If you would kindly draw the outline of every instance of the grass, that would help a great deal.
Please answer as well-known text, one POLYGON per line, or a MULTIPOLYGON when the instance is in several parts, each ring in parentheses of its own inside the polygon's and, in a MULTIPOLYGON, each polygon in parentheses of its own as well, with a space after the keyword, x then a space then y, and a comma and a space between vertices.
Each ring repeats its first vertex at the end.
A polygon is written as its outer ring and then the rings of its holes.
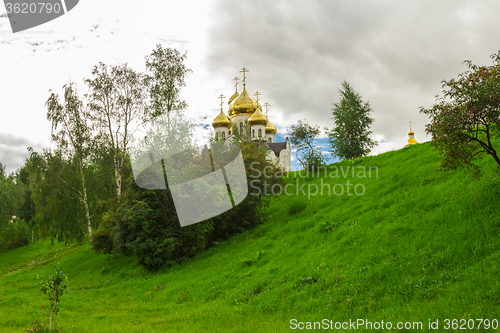
POLYGON ((20 332, 36 320, 47 322, 46 296, 39 291, 37 277, 47 275, 56 261, 69 278, 68 291, 62 298, 58 322, 62 332, 290 332, 290 320, 294 318, 301 322, 313 322, 325 319, 342 322, 360 319, 376 322, 422 322, 425 330, 429 321, 439 320, 439 331, 444 331, 444 319, 500 319, 500 217, 498 213, 500 186, 496 167, 487 157, 481 163, 484 177, 480 180, 460 171, 440 172, 440 157, 429 144, 420 144, 400 150, 331 165, 327 176, 303 178, 292 173, 287 195, 272 199, 265 223, 253 230, 232 238, 188 261, 156 273, 147 273, 130 257, 94 254, 88 245, 64 247, 43 241, 0 254, 0 314, 0 332, 20 332), (363 195, 347 195, 347 180, 350 184, 350 193, 364 191, 363 195), (322 188, 323 194, 311 195, 322 188), (369 178, 368 167, 374 167, 369 178))

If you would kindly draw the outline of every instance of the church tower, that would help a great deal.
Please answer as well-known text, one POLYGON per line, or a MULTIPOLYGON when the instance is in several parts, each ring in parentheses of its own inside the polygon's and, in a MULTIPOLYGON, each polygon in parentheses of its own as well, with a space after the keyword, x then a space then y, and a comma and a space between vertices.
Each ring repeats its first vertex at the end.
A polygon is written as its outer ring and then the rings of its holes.
POLYGON ((412 145, 417 144, 416 140, 414 138, 414 133, 411 128, 411 120, 410 123, 410 131, 408 133, 409 138, 407 144, 404 146, 406 147, 410 145, 412 145))

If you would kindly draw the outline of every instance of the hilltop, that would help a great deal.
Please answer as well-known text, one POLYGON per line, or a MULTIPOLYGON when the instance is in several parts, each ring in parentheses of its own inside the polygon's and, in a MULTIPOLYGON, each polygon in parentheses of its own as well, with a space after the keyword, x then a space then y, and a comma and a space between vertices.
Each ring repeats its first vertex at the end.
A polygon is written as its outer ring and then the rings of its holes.
POLYGON ((0 314, 0 332, 19 332, 37 319, 46 321, 48 310, 40 306, 48 302, 38 288, 37 276, 44 276, 57 261, 69 279, 69 287, 62 299, 59 322, 63 332, 289 332, 291 323, 322 321, 345 322, 361 319, 373 322, 391 322, 394 329, 397 322, 422 322, 425 330, 431 322, 439 321, 439 332, 444 329, 445 319, 500 319, 500 217, 498 213, 500 181, 495 164, 486 157, 481 162, 483 177, 479 180, 461 171, 440 171, 441 156, 427 142, 388 153, 332 164, 327 170, 306 178, 297 173, 290 174, 288 194, 272 199, 265 222, 255 229, 234 237, 183 263, 156 273, 149 273, 136 264, 133 257, 94 254, 88 245, 53 246, 44 241, 0 254, 0 314), (323 186, 323 195, 311 193, 323 186))

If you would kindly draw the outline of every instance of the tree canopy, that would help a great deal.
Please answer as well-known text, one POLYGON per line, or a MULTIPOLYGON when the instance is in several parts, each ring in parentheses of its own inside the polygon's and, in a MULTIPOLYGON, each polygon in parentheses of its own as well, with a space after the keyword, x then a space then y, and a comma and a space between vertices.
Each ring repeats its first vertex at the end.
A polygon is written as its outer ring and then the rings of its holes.
POLYGON ((290 142, 296 149, 296 156, 298 161, 300 162, 304 169, 311 171, 323 164, 325 160, 321 151, 314 142, 321 132, 320 127, 318 126, 311 125, 305 120, 299 120, 298 124, 290 126, 288 129, 290 133, 290 142))
POLYGON ((351 159, 367 155, 373 147, 377 145, 376 141, 372 140, 370 136, 372 133, 369 129, 374 120, 370 116, 372 110, 368 102, 363 102, 362 97, 358 92, 356 92, 348 82, 344 80, 341 84, 343 89, 339 89, 340 96, 339 101, 333 104, 332 113, 332 117, 334 124, 333 129, 324 128, 328 135, 332 153, 342 159, 351 159))
POLYGON ((432 134, 432 143, 445 156, 441 167, 446 170, 462 167, 467 170, 474 169, 476 176, 480 177, 480 171, 474 162, 484 153, 490 155, 500 167, 500 159, 491 139, 500 136, 500 50, 495 54, 491 55, 494 64, 490 66, 479 66, 474 64, 469 60, 464 61, 469 69, 463 73, 459 74, 458 79, 453 78, 448 81, 442 80, 443 93, 442 97, 437 96, 437 102, 432 108, 426 109, 421 107, 420 112, 427 114, 431 121, 426 127, 426 132, 432 134))

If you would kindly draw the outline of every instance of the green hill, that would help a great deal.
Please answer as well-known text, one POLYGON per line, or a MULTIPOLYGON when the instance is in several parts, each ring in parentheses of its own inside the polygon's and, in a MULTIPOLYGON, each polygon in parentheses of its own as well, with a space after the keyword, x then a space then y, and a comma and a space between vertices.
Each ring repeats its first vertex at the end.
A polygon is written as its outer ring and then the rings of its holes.
POLYGON ((499 178, 495 164, 487 158, 481 161, 483 176, 480 181, 462 171, 440 172, 440 155, 428 144, 421 144, 400 150, 331 165, 327 176, 302 178, 297 174, 291 175, 287 195, 272 199, 267 220, 258 228, 235 237, 177 266, 151 274, 136 265, 133 258, 94 254, 88 245, 50 248, 48 242, 40 242, 0 254, 0 332, 20 332, 36 320, 46 321, 48 316, 46 296, 39 291, 37 276, 45 276, 57 261, 70 280, 67 292, 63 297, 58 321, 63 332, 284 332, 300 322, 344 322, 363 320, 386 325, 390 322, 395 330, 398 322, 422 323, 424 331, 428 330, 429 322, 439 321, 439 331, 445 331, 446 319, 458 319, 458 328, 462 324, 492 330, 500 319, 500 219, 498 207, 500 196, 499 178), (317 187, 323 186, 323 194, 312 195, 317 187))

